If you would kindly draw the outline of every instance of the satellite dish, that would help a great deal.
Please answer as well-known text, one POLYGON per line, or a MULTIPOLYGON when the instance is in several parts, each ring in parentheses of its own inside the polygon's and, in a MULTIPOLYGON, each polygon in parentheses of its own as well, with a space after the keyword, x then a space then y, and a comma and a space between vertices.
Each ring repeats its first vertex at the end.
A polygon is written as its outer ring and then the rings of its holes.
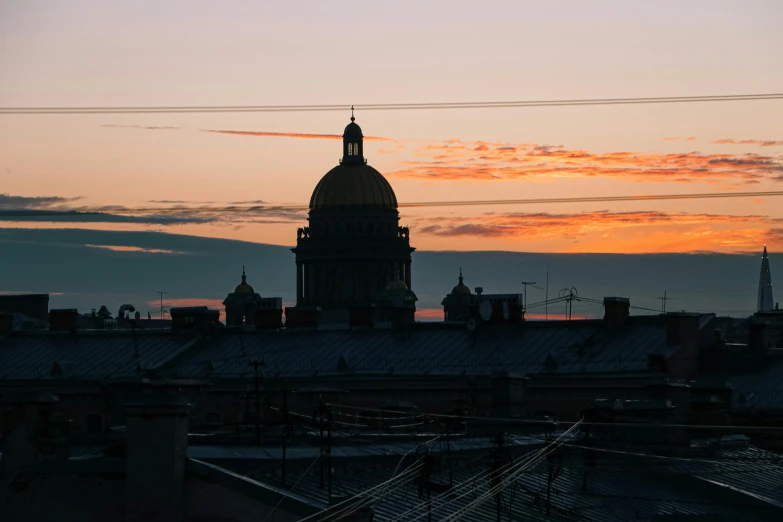
POLYGON ((510 314, 509 306, 507 301, 504 301, 503 304, 502 311, 504 320, 508 322, 510 314))
POLYGON ((480 316, 483 321, 487 322, 491 319, 492 315, 492 304, 488 301, 482 301, 479 307, 479 312, 480 316))
POLYGON ((466 324, 468 331, 473 332, 477 327, 477 322, 475 318, 471 318, 467 320, 466 324))

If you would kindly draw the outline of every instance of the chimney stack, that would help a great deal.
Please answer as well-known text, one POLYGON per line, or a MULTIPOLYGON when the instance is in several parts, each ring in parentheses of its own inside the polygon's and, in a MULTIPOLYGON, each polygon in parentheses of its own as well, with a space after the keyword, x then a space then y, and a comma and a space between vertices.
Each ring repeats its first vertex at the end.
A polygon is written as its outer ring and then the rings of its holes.
POLYGON ((258 302, 257 308, 255 311, 254 323, 257 330, 274 329, 278 329, 283 327, 282 315, 283 316, 282 298, 271 297, 273 298, 261 298, 258 302))
POLYGON ((14 316, 11 314, 4 314, 0 313, 0 335, 12 332, 14 327, 14 316))
POLYGON ((190 330, 194 330, 202 332, 208 332, 219 325, 219 310, 212 310, 205 306, 194 306, 190 307, 178 307, 169 309, 172 320, 172 330, 177 331, 190 330))
POLYGON ((128 518, 147 522, 180 521, 184 519, 185 504, 184 493, 188 438, 188 404, 185 400, 169 396, 149 396, 145 401, 126 405, 126 444, 127 448, 126 465, 126 503, 128 518))
POLYGON ((604 322, 607 328, 612 331, 622 328, 627 322, 629 317, 630 303, 629 298, 619 297, 605 297, 604 300, 605 313, 604 318, 604 322))
POLYGON ((293 307, 288 307, 284 309, 285 317, 285 328, 317 328, 321 317, 321 308, 314 306, 297 306, 293 307))
POLYGON ((75 309, 51 309, 49 315, 50 331, 70 331, 75 332, 78 327, 78 311, 75 309))

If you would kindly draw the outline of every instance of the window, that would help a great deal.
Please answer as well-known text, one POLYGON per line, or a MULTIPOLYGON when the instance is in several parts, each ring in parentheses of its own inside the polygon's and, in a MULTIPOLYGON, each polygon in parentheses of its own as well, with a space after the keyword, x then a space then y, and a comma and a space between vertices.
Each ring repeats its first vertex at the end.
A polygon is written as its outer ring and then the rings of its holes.
POLYGON ((219 427, 223 425, 223 416, 219 413, 215 412, 211 412, 207 414, 207 423, 211 426, 215 427, 219 427))
POLYGON ((359 153, 359 148, 358 143, 356 143, 353 145, 354 149, 354 155, 358 155, 359 153))
POLYGON ((348 144, 348 154, 349 156, 353 155, 353 144, 348 144))
POLYGON ((359 235, 363 235, 364 231, 363 221, 362 223, 361 221, 357 223, 357 227, 358 233, 359 235))

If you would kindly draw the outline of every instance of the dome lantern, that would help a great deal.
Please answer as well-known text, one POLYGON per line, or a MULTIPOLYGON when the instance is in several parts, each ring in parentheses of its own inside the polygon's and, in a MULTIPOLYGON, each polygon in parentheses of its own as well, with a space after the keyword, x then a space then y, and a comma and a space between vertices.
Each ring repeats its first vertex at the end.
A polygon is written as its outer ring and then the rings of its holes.
POLYGON ((343 136, 343 154, 342 163, 358 163, 360 164, 365 162, 363 155, 363 136, 362 131, 359 125, 355 123, 354 108, 352 105, 351 109, 352 113, 351 118, 351 122, 345 128, 343 136))

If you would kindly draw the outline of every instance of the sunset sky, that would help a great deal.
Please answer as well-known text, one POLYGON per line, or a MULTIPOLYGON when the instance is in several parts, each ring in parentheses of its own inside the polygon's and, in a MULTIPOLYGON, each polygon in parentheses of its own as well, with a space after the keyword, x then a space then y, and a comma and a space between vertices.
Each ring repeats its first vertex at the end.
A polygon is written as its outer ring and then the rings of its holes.
MULTIPOLYGON (((273 2, 0 0, 0 106, 109 106, 342 104, 532 100, 768 93, 783 92, 783 2, 776 0, 530 2, 522 1, 273 2)), ((392 182, 399 202, 541 198, 704 192, 783 190, 783 100, 742 102, 584 107, 356 112, 366 137, 365 157, 392 182)), ((0 115, 0 209, 75 210, 243 204, 264 204, 265 208, 234 214, 190 213, 58 218, 58 222, 0 220, 0 227, 97 228, 108 230, 151 230, 287 245, 293 245, 314 185, 341 157, 340 135, 351 114, 347 111, 294 113, 90 115, 0 115)), ((402 223, 411 226, 412 243, 420 250, 508 250, 538 252, 740 252, 783 249, 783 197, 741 199, 454 207, 401 208, 402 223)))

